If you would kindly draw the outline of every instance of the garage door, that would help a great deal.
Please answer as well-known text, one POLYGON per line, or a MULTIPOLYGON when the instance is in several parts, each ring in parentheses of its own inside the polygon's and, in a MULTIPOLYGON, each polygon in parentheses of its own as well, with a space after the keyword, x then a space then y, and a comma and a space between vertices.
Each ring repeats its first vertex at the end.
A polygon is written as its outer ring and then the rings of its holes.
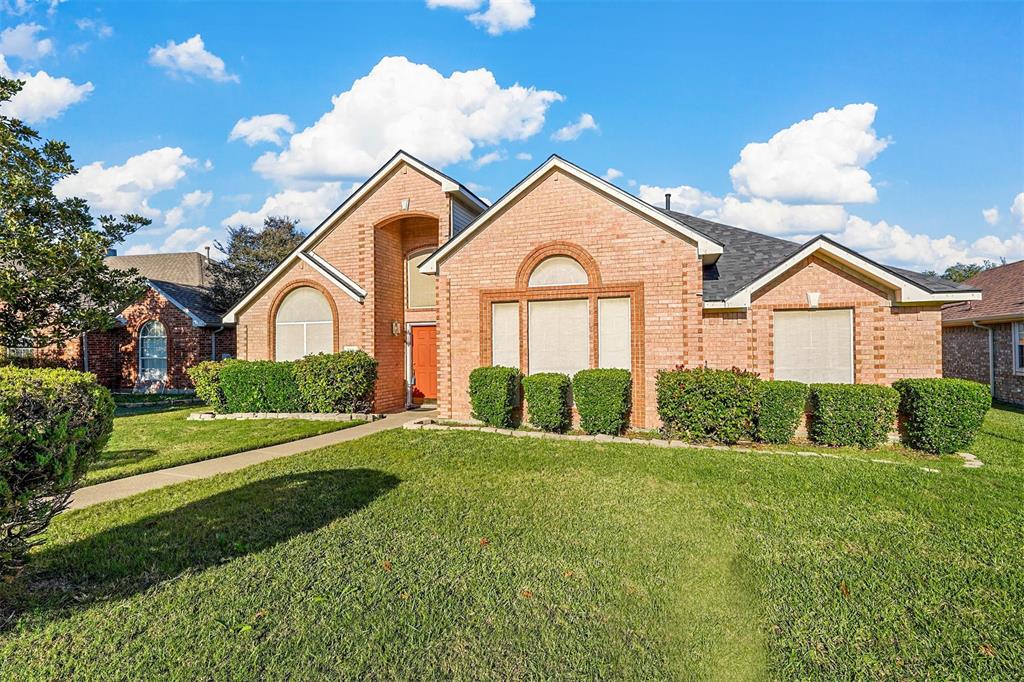
POLYGON ((853 321, 852 310, 776 311, 774 318, 774 379, 794 380, 808 383, 853 383, 854 376, 853 357, 853 321))

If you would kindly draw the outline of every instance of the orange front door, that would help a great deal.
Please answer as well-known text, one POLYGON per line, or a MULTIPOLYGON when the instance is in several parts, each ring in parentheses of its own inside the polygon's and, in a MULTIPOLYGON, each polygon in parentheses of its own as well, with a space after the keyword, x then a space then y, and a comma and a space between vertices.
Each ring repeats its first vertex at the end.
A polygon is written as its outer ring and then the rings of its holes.
POLYGON ((413 402, 418 404, 427 401, 437 401, 437 337, 436 326, 412 326, 411 330, 412 334, 412 392, 413 402))

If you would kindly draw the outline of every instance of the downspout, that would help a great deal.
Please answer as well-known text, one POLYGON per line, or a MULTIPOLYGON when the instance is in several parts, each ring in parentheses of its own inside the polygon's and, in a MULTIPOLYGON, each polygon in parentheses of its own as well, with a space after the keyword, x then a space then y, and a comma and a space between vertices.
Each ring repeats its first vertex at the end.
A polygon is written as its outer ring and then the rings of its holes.
POLYGON ((994 362, 995 358, 994 349, 994 331, 992 327, 979 324, 977 321, 972 321, 972 325, 977 328, 986 330, 988 332, 989 376, 990 392, 995 397, 995 386, 994 382, 995 376, 995 371, 994 362))
POLYGON ((83 368, 83 372, 89 372, 88 341, 87 332, 83 332, 82 337, 83 368))
POLYGON ((211 360, 215 361, 217 360, 216 343, 216 335, 224 330, 224 325, 221 325, 216 329, 212 331, 211 336, 211 360))

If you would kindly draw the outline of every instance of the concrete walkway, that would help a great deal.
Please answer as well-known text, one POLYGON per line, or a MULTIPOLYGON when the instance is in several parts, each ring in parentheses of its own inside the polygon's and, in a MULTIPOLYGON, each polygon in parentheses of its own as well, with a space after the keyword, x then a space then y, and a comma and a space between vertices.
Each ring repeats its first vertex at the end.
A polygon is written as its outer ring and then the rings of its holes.
POLYGON ((387 416, 383 419, 340 430, 303 439, 137 475, 81 488, 74 493, 69 508, 79 509, 103 502, 124 498, 139 493, 190 480, 206 478, 219 474, 230 472, 271 460, 353 440, 382 431, 402 427, 406 422, 436 415, 436 410, 414 410, 387 416))

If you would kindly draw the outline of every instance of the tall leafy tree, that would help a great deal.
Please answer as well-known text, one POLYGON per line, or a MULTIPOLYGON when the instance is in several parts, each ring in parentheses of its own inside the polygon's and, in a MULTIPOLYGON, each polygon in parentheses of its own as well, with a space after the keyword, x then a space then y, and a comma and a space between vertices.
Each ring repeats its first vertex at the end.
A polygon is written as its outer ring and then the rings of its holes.
MULTIPOLYGON (((37 132, 13 117, 0 116, 0 347, 22 346, 39 347, 63 343, 85 331, 107 328, 115 323, 115 316, 144 293, 144 284, 136 272, 115 271, 103 263, 108 249, 150 221, 138 215, 93 217, 85 200, 78 198, 58 199, 52 189, 59 180, 77 172, 65 142, 41 139, 37 132)), ((10 100, 23 88, 23 82, 0 77, 0 105, 10 100)))
POLYGON ((226 245, 216 241, 215 248, 226 256, 222 261, 213 263, 211 274, 211 292, 216 303, 221 310, 227 310, 268 274, 307 236, 297 228, 298 221, 286 216, 272 216, 265 218, 262 230, 244 226, 228 228, 228 241, 226 245))
POLYGON ((982 272, 999 266, 999 264, 986 259, 982 264, 973 264, 957 263, 947 268, 941 277, 956 282, 963 282, 982 272))

